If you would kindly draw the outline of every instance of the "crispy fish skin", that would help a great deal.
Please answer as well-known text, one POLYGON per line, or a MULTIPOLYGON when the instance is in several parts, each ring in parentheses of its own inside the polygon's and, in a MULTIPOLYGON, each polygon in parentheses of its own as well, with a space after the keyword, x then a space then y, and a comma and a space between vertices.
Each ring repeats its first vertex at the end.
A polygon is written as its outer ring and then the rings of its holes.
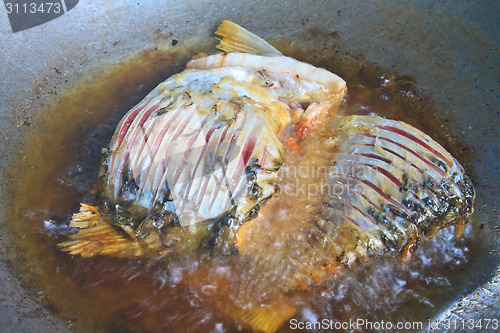
MULTIPOLYGON (((339 120, 334 137, 328 142, 335 152, 335 164, 330 168, 326 183, 333 185, 326 187, 325 196, 328 209, 322 213, 330 218, 328 214, 344 220, 345 226, 359 234, 358 254, 383 252, 389 250, 399 252, 409 243, 422 236, 431 237, 441 228, 468 220, 473 210, 474 189, 462 166, 440 145, 426 134, 414 127, 403 122, 385 119, 378 116, 350 116, 339 120)), ((336 239, 341 243, 349 240, 336 239)))

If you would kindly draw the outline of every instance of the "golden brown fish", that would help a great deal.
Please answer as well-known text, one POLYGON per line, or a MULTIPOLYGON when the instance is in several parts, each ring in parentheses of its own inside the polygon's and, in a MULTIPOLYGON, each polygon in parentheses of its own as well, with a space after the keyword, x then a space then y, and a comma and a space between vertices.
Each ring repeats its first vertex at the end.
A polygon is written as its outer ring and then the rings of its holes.
POLYGON ((300 305, 292 302, 294 291, 307 289, 351 266, 356 260, 386 253, 396 253, 408 260, 420 237, 433 235, 442 227, 455 224, 458 235, 471 214, 474 191, 470 181, 457 161, 435 141, 419 130, 404 123, 375 116, 337 116, 336 111, 347 89, 344 80, 330 72, 285 56, 265 41, 231 22, 225 21, 215 33, 222 37, 218 47, 223 53, 196 58, 188 63, 186 70, 167 79, 124 116, 104 154, 97 187, 98 195, 96 205, 83 204, 69 225, 78 231, 59 247, 70 254, 83 256, 110 255, 121 257, 182 255, 206 248, 237 257, 240 267, 256 267, 256 271, 269 273, 269 290, 265 300, 243 292, 234 281, 250 281, 227 275, 224 270, 196 269, 185 276, 186 283, 201 285, 209 281, 215 288, 213 293, 204 296, 224 314, 251 330, 272 332, 293 315, 300 305))

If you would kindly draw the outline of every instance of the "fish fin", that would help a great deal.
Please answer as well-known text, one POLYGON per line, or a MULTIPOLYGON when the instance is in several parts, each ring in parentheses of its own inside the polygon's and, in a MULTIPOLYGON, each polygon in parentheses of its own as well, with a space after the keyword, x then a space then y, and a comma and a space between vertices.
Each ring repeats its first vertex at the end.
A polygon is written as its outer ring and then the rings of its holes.
POLYGON ((412 235, 405 245, 401 250, 400 255, 402 261, 405 262, 410 262, 413 257, 414 252, 415 252, 418 247, 418 238, 414 235, 412 235))
POLYGON ((230 271, 214 269, 214 267, 197 267, 196 269, 183 276, 183 282, 192 287, 206 303, 217 310, 221 317, 232 320, 240 326, 253 332, 259 332, 272 333, 279 329, 284 323, 295 315, 297 308, 293 306, 290 298, 280 292, 273 289, 266 293, 269 298, 266 303, 262 303, 253 297, 257 294, 260 296, 261 292, 254 289, 255 286, 249 288, 248 284, 230 273, 230 271), (205 290, 204 286, 211 286, 205 290))
POLYGON ((247 325, 254 331, 269 333, 275 332, 277 330, 283 325, 285 321, 293 317, 297 310, 296 308, 286 304, 276 304, 274 305, 265 305, 251 309, 243 314, 240 319, 242 323, 247 325))
POLYGON ((280 56, 283 54, 263 39, 252 33, 240 26, 230 21, 225 20, 218 28, 215 33, 216 35, 220 36, 220 42, 217 46, 217 49, 224 52, 237 52, 254 54, 258 55, 275 56, 280 56))
POLYGON ((458 222, 455 226, 455 238, 458 239, 462 236, 466 228, 467 224, 467 220, 463 217, 461 217, 458 221, 458 222))
POLYGON ((63 251, 67 252, 72 255, 79 255, 83 257, 90 257, 98 255, 111 255, 117 257, 132 257, 142 254, 142 250, 139 244, 130 239, 126 234, 120 232, 106 221, 99 212, 96 207, 85 204, 81 204, 80 211, 74 214, 70 222, 69 227, 79 228, 77 233, 69 236, 70 240, 58 244, 58 247, 63 251))

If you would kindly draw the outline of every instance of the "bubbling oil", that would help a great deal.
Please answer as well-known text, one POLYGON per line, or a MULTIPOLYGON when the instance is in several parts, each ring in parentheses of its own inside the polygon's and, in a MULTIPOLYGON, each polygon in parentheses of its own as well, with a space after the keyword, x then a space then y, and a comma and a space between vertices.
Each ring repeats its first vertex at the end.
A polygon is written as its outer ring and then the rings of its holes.
MULTIPOLYGON (((196 286, 183 280, 186 273, 207 270, 223 272, 234 289, 248 289, 257 286, 265 293, 268 285, 267 277, 280 272, 257 272, 239 263, 237 257, 185 257, 169 263, 168 258, 148 259, 120 259, 108 257, 83 258, 70 256, 58 250, 56 244, 64 240, 69 231, 66 225, 81 202, 93 202, 92 188, 97 176, 102 148, 107 146, 115 128, 122 116, 160 82, 172 74, 181 70, 189 58, 204 45, 166 50, 147 50, 98 72, 50 105, 34 128, 34 133, 26 139, 15 165, 17 176, 10 214, 11 241, 16 253, 16 267, 40 300, 76 331, 109 332, 166 332, 239 331, 243 329, 222 314, 212 304, 226 301, 223 297, 209 300, 203 292, 218 287, 205 279, 199 279, 196 286)), ((389 257, 372 258, 306 292, 300 292, 293 296, 303 306, 294 317, 297 322, 314 322, 326 319, 337 323, 360 319, 373 322, 422 322, 424 330, 428 318, 434 315, 464 288, 460 280, 473 247, 474 233, 470 229, 461 240, 454 240, 452 229, 445 229, 429 240, 423 240, 412 261, 404 266, 398 258, 389 257)), ((416 88, 412 79, 376 67, 345 53, 318 50, 278 40, 278 47, 285 54, 335 72, 347 81, 348 91, 341 112, 347 114, 378 114, 385 117, 405 121, 425 131, 461 160, 466 158, 456 140, 445 127, 446 121, 437 116, 424 92, 416 88)), ((278 331, 285 332, 292 331, 293 327, 286 323, 278 331)))

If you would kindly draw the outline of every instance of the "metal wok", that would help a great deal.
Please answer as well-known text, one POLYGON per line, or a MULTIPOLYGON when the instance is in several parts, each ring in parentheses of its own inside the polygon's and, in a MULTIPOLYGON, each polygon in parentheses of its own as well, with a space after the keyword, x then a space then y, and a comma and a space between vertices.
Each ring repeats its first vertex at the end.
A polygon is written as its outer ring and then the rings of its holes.
POLYGON ((81 2, 65 14, 42 25, 14 33, 3 10, 0 16, 0 245, 0 326, 2 331, 54 332, 71 330, 54 313, 40 305, 32 290, 24 287, 23 277, 15 270, 16 254, 9 246, 9 221, 5 216, 6 207, 16 204, 10 201, 9 190, 15 186, 9 175, 9 161, 20 151, 23 137, 36 127, 43 105, 50 104, 54 95, 68 90, 97 66, 114 62, 139 50, 174 44, 172 40, 183 41, 210 37, 216 26, 225 19, 232 20, 266 38, 285 38, 319 44, 333 43, 340 37, 342 51, 359 54, 369 62, 415 78, 417 86, 427 91, 439 115, 448 120, 449 127, 473 150, 473 159, 466 165, 477 191, 473 225, 481 225, 478 255, 470 264, 466 274, 469 286, 457 292, 457 298, 448 301, 448 307, 435 310, 436 318, 473 319, 500 318, 500 271, 498 267, 500 243, 500 207, 496 195, 500 190, 499 145, 500 65, 500 3, 496 1, 343 1, 239 1, 219 0, 209 1, 103 1, 81 2), (61 76, 54 68, 60 68, 65 74, 61 76))

